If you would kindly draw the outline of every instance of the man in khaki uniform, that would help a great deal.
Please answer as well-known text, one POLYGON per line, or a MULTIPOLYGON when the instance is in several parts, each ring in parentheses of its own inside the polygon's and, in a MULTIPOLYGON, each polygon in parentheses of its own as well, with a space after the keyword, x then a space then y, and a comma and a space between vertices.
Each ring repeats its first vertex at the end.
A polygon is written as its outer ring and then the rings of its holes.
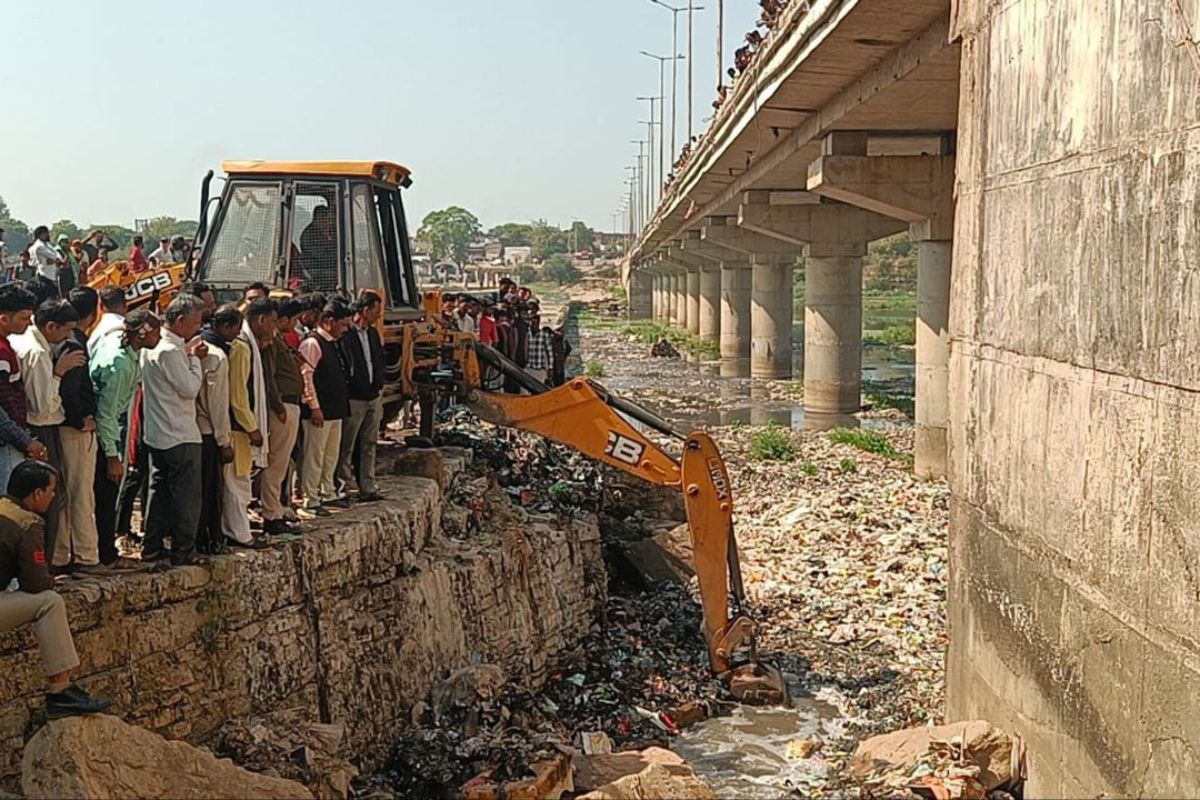
POLYGON ((0 498, 0 590, 0 603, 0 633, 32 623, 49 679, 45 702, 47 718, 52 719, 81 714, 100 713, 110 707, 109 699, 90 696, 86 691, 70 682, 69 671, 80 664, 73 642, 62 597, 53 590, 53 580, 48 570, 45 549, 45 529, 43 517, 53 500, 58 481, 57 471, 47 463, 29 460, 17 464, 10 476, 6 495, 0 498))

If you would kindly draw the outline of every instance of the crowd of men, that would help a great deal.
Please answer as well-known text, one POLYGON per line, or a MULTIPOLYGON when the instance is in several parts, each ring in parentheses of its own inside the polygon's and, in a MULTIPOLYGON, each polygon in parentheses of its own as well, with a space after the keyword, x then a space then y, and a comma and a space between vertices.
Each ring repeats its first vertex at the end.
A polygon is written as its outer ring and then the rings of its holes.
MULTIPOLYGON (((776 30, 785 12, 792 0, 759 0, 760 16, 756 24, 756 28, 745 35, 743 45, 734 51, 734 65, 726 71, 732 83, 718 85, 717 96, 712 104, 713 111, 720 110, 737 80, 753 63, 755 55, 772 32, 776 30)), ((669 188, 675 179, 688 165, 693 150, 701 137, 693 136, 685 143, 666 178, 664 188, 669 188)), ((813 0, 797 0, 807 8, 813 0)))
MULTIPOLYGON (((509 360, 551 388, 565 383, 565 365, 572 348, 561 327, 554 328, 543 321, 539 302, 528 287, 519 286, 509 278, 502 278, 496 292, 481 296, 466 294, 443 294, 442 319, 448 327, 475 334, 482 343, 496 349, 509 360)), ((484 375, 485 389, 517 393, 522 390, 513 380, 490 372, 484 375)))
MULTIPOLYGON (((117 244, 105 231, 93 230, 81 237, 73 238, 60 234, 52 242, 50 229, 43 225, 34 229, 32 243, 19 251, 15 260, 9 258, 5 248, 4 229, 0 227, 0 282, 44 280, 54 284, 63 296, 74 287, 96 278, 111 267, 111 254, 119 248, 117 244)), ((147 254, 143 235, 135 235, 131 241, 129 255, 124 266, 133 273, 142 272, 157 266, 179 263, 186 261, 190 247, 183 236, 163 237, 158 240, 158 246, 147 254)))
POLYGON ((0 502, 0 631, 33 623, 50 680, 46 709, 50 717, 101 710, 108 703, 70 685, 66 673, 78 665, 60 596, 52 590, 55 578, 76 573, 99 575, 204 563, 207 556, 238 548, 263 549, 271 536, 302 533, 302 521, 382 498, 375 476, 375 450, 382 420, 383 346, 375 325, 383 308, 379 294, 363 291, 355 302, 315 292, 274 293, 264 284, 249 285, 238 303, 217 304, 213 290, 198 282, 185 287, 160 316, 145 307, 127 312, 123 290, 75 285, 63 295, 55 281, 40 273, 28 281, 12 280, 0 285, 0 483, 8 492, 0 502), (119 535, 141 550, 138 558, 123 557, 117 548, 119 535), (133 524, 140 500, 141 525, 133 524))

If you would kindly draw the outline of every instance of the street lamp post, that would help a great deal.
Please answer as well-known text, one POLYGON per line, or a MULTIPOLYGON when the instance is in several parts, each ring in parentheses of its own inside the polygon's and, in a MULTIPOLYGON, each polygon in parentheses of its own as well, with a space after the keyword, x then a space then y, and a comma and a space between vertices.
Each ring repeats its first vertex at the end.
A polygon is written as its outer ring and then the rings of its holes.
MULTIPOLYGON (((659 175, 660 179, 658 195, 661 199, 663 189, 662 185, 665 181, 666 168, 668 163, 665 159, 664 153, 665 125, 661 124, 665 110, 665 80, 664 69, 666 61, 676 61, 686 57, 680 54, 672 56, 661 56, 642 50, 640 53, 659 62, 660 84, 660 91, 659 162, 659 175)), ((674 159, 674 151, 671 158, 674 159)))
MULTIPOLYGON (((661 0, 651 0, 649 1, 664 8, 672 13, 672 44, 670 52, 674 53, 678 52, 678 14, 686 10, 689 14, 689 20, 693 11, 705 10, 703 6, 694 5, 689 2, 686 6, 674 7, 661 0)), ((672 66, 671 151, 673 159, 678 153, 677 138, 676 134, 677 112, 678 63, 676 60, 672 66)), ((691 135, 691 93, 689 80, 689 111, 688 136, 689 142, 691 135)), ((689 72, 691 63, 691 51, 690 46, 688 54, 689 72)))
POLYGON ((655 164, 656 160, 654 156, 654 138, 653 129, 655 125, 659 125, 661 131, 661 112, 658 120, 655 119, 654 108, 655 102, 660 102, 662 98, 651 96, 638 96, 638 100, 647 101, 650 107, 649 119, 640 123, 647 125, 648 137, 647 141, 648 163, 648 180, 647 189, 648 205, 652 205, 656 196, 655 185, 656 178, 661 177, 662 171, 662 149, 659 147, 658 167, 656 173, 655 164))

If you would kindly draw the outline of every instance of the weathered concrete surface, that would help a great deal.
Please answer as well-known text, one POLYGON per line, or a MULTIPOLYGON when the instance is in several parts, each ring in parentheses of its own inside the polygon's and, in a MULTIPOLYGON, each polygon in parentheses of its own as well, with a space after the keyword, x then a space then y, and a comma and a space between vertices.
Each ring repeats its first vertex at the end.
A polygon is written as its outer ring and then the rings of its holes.
POLYGON ((1135 0, 1123 3, 961 0, 958 6, 963 55, 951 333, 950 475, 952 490, 951 642, 947 669, 949 718, 982 718, 1023 736, 1029 746, 1029 797, 1200 796, 1200 636, 1200 423, 1200 283, 1197 279, 1200 80, 1174 16, 1181 9, 1196 32, 1196 4, 1135 0))
MULTIPOLYGON (((228 721, 293 706, 316 708, 322 722, 346 723, 349 745, 368 769, 385 756, 395 730, 408 724, 410 708, 451 671, 474 662, 494 663, 536 686, 546 677, 554 656, 586 635, 602 605, 605 582, 598 528, 593 518, 565 522, 535 516, 487 544, 449 540, 440 530, 441 497, 435 481, 418 477, 385 478, 390 501, 356 507, 298 542, 269 550, 217 558, 213 566, 79 582, 65 594, 82 666, 78 673, 88 687, 114 697, 113 713, 164 736, 202 745, 228 721)), ((20 768, 21 747, 41 716, 43 676, 30 631, 0 635, 0 786, 13 785, 20 768)), ((447 458, 448 469, 461 469, 461 459, 447 458)))
POLYGON ((752 272, 748 263, 730 261, 721 263, 721 304, 720 345, 722 362, 736 365, 744 363, 748 369, 751 346, 751 310, 752 272))

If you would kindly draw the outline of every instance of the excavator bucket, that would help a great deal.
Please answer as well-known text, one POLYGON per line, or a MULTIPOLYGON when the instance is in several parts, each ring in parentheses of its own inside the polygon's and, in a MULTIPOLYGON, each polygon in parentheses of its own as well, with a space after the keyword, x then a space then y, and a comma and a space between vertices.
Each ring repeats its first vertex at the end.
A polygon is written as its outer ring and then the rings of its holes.
POLYGON ((706 637, 714 669, 728 683, 731 693, 741 701, 754 704, 789 705, 789 700, 782 674, 774 666, 757 660, 755 624, 744 612, 745 597, 732 522, 733 504, 731 484, 724 461, 711 437, 701 432, 692 432, 684 445, 681 467, 683 494, 693 546, 693 559, 700 590, 706 637), (743 649, 748 650, 748 658, 735 665, 736 654, 743 649), (731 616, 729 612, 730 594, 737 605, 737 613, 731 616))

